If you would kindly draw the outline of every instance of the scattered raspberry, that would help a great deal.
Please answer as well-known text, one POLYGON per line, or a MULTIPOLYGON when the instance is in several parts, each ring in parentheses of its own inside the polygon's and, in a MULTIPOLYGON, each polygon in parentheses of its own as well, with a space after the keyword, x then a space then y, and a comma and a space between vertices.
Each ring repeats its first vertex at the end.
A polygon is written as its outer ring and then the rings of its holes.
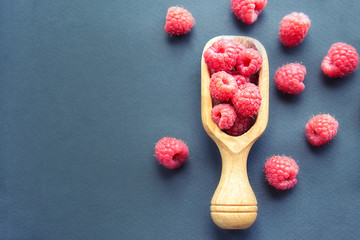
POLYGON ((231 0, 231 3, 232 9, 236 17, 244 22, 248 24, 252 24, 253 23, 257 20, 258 16, 265 7, 267 3, 267 0, 231 0))
POLYGON ((359 61, 359 56, 355 48, 345 43, 338 42, 332 45, 327 54, 324 58, 322 62, 321 68, 326 75, 330 77, 341 77, 349 74, 353 72, 357 68, 359 61))
POLYGON ((328 142, 333 138, 334 138, 337 132, 338 128, 338 123, 335 118, 328 114, 321 114, 323 115, 318 115, 309 120, 305 128, 306 134, 307 140, 308 138, 309 143, 315 146, 319 146, 324 144, 328 142))
POLYGON ((245 117, 239 114, 237 114, 235 121, 233 124, 233 126, 226 130, 226 133, 232 136, 239 136, 246 132, 250 129, 253 120, 252 117, 245 117))
POLYGON ((259 87, 251 83, 247 83, 240 86, 239 85, 239 90, 235 93, 231 99, 238 113, 244 116, 251 116, 257 114, 259 110, 261 103, 262 98, 260 92, 259 87))
POLYGON ((214 43, 208 48, 204 51, 204 58, 205 62, 209 68, 216 72, 221 71, 230 71, 235 67, 236 61, 236 57, 238 53, 238 48, 233 42, 226 40, 222 39, 214 43))
POLYGON ((276 71, 275 78, 275 83, 278 89, 286 93, 292 94, 296 94, 304 90, 305 86, 302 81, 303 81, 306 74, 306 67, 298 63, 291 63, 286 65, 285 65, 280 68, 276 71))
POLYGON ((193 26, 195 21, 193 17, 190 12, 183 8, 179 7, 170 7, 168 10, 166 17, 165 31, 169 33, 170 34, 176 35, 180 35, 185 34, 189 32, 193 26))
POLYGON ((235 78, 231 75, 223 71, 222 72, 218 72, 213 74, 210 79, 210 92, 211 96, 219 100, 224 101, 225 101, 232 97, 237 89, 237 84, 235 78))
POLYGON ((237 69, 241 74, 241 75, 248 76, 257 72, 261 67, 263 61, 261 55, 258 51, 254 49, 249 48, 242 51, 238 54, 236 67, 237 69))
POLYGON ((189 155, 188 148, 185 143, 180 140, 173 138, 165 137, 158 141, 158 142, 155 147, 155 154, 157 159, 159 163, 170 169, 173 169, 178 168, 185 162, 186 162, 188 155, 189 155))
POLYGON ((234 108, 228 104, 219 104, 212 108, 211 115, 212 118, 214 122, 218 125, 220 129, 227 129, 231 127, 234 123, 236 118, 236 113, 234 108))
POLYGON ((287 15, 282 19, 280 28, 279 33, 281 42, 286 46, 290 47, 295 46, 302 42, 306 35, 308 30, 309 29, 311 24, 310 20, 307 15, 303 13, 291 12, 293 13, 287 15))
POLYGON ((250 77, 248 76, 237 75, 233 75, 233 76, 235 79, 238 86, 239 86, 246 83, 250 83, 250 77))
POLYGON ((269 158, 265 164, 265 172, 266 178, 270 185, 278 189, 283 190, 290 189, 294 187, 297 182, 296 176, 298 175, 299 168, 296 162, 292 158, 284 156, 275 156, 270 158, 269 158))

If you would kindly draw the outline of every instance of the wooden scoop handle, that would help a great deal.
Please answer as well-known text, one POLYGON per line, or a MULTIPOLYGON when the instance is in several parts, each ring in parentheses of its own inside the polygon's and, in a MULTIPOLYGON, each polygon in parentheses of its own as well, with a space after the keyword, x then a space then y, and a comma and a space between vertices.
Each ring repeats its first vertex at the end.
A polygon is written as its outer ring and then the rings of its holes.
POLYGON ((231 152, 227 147, 219 147, 222 159, 222 169, 220 181, 215 192, 211 202, 211 216, 216 225, 224 229, 245 229, 251 226, 257 216, 257 201, 248 179, 247 170, 247 159, 252 143, 241 151, 237 153, 231 152))

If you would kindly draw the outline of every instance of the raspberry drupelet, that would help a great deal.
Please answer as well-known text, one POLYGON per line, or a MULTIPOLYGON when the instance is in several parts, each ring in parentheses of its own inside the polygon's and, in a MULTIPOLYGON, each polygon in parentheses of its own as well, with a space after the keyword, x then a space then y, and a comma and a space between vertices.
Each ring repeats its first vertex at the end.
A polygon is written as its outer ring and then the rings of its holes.
POLYGON ((215 72, 222 71, 232 71, 235 66, 236 62, 236 58, 238 54, 239 50, 238 49, 240 48, 231 41, 223 39, 220 40, 214 43, 208 48, 205 50, 203 55, 204 57, 205 62, 209 68, 215 72))
POLYGON ((180 140, 173 138, 165 137, 158 141, 158 142, 155 147, 155 155, 159 163, 170 169, 174 169, 179 168, 182 164, 186 162, 189 154, 188 148, 186 144, 180 140))
POLYGON ((250 83, 246 83, 246 84, 241 85, 238 90, 233 96, 231 100, 235 107, 238 113, 242 115, 247 117, 252 116, 258 113, 261 103, 262 98, 260 92, 259 87, 254 84, 250 83))
POLYGON ((175 35, 182 35, 188 33, 194 25, 195 21, 191 13, 185 9, 180 7, 170 7, 168 10, 166 17, 165 31, 170 34, 175 35))
POLYGON ((311 24, 310 20, 307 15, 303 13, 292 12, 292 13, 287 15, 282 19, 280 27, 279 32, 280 39, 283 44, 288 47, 292 47, 297 45, 302 42, 306 35, 311 24))
POLYGON ((235 46, 236 54, 238 55, 242 50, 246 49, 242 43, 236 41, 232 41, 235 46))
POLYGON ((226 133, 232 136, 239 136, 243 134, 249 130, 252 125, 253 121, 253 118, 251 117, 246 117, 239 114, 237 114, 235 121, 231 127, 230 128, 226 130, 226 133))
POLYGON ((218 104, 212 108, 211 115, 212 118, 214 122, 218 125, 220 129, 228 129, 233 126, 234 123, 236 118, 236 113, 234 108, 228 104, 218 104))
POLYGON ((221 71, 213 74, 210 79, 210 93, 212 97, 217 99, 221 101, 225 101, 232 97, 237 89, 237 84, 235 78, 231 75, 223 71, 221 71))
POLYGON ((246 83, 250 83, 250 78, 249 76, 237 75, 233 75, 234 79, 235 77, 236 82, 239 87, 244 84, 246 83))
POLYGON ((296 176, 297 176, 299 169, 298 165, 292 158, 284 156, 274 156, 269 158, 265 164, 265 170, 264 170, 266 178, 270 185, 280 190, 284 190, 293 188, 297 182, 296 176))
POLYGON ((245 23, 250 24, 254 23, 257 20, 258 16, 265 7, 267 3, 267 0, 231 0, 231 3, 232 9, 236 17, 241 20, 245 23))
POLYGON ((314 117, 309 120, 305 127, 306 136, 310 144, 314 145, 315 146, 320 146, 328 142, 336 136, 338 128, 339 125, 337 120, 335 118, 328 114, 322 114, 314 117))
POLYGON ((263 60, 261 55, 257 50, 250 48, 244 50, 239 53, 237 59, 236 68, 240 73, 241 75, 246 76, 250 76, 250 75, 255 73, 261 68, 263 60))
POLYGON ((332 45, 327 54, 324 58, 322 62, 321 68, 324 73, 328 76, 333 78, 337 77, 341 77, 349 74, 353 72, 357 68, 359 61, 359 56, 355 48, 348 44, 339 42, 332 45))
POLYGON ((276 71, 275 78, 275 83, 278 89, 286 93, 291 94, 297 94, 304 90, 305 86, 303 82, 304 78, 306 74, 306 67, 298 63, 291 63, 289 64, 285 65, 280 68, 276 71))

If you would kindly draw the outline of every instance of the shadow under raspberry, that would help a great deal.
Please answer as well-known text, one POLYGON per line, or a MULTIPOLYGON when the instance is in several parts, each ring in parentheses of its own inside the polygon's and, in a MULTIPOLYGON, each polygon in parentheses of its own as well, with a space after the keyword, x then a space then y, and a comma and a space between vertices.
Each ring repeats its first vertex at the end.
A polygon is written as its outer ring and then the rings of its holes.
POLYGON ((263 17, 263 12, 259 15, 257 20, 254 23, 250 24, 245 23, 241 20, 236 17, 232 11, 229 13, 233 16, 231 16, 232 22, 236 27, 240 28, 241 31, 245 33, 247 33, 243 35, 248 35, 251 33, 256 31, 256 28, 253 28, 259 23, 257 22, 261 22, 263 17))
MULTIPOLYGON (((302 92, 301 92, 297 94, 288 94, 281 91, 277 89, 276 85, 273 89, 277 92, 275 93, 277 97, 283 101, 283 102, 288 103, 294 104, 297 103, 302 100, 302 92)), ((306 91, 305 89, 304 91, 306 91)))
POLYGON ((156 158, 154 156, 156 163, 153 165, 155 166, 158 173, 162 178, 167 179, 175 177, 173 176, 186 175, 187 173, 187 171, 189 163, 189 159, 180 167, 176 169, 169 169, 157 162, 156 158))
POLYGON ((168 35, 167 38, 167 42, 170 44, 185 44, 189 42, 191 38, 192 32, 194 30, 192 30, 186 34, 182 35, 174 35, 166 34, 168 35))
POLYGON ((341 77, 335 78, 331 78, 324 74, 322 70, 320 68, 319 73, 319 78, 326 84, 324 85, 330 88, 340 88, 346 84, 348 84, 354 81, 355 81, 357 73, 356 71, 348 75, 341 77))
POLYGON ((293 192, 296 191, 296 184, 293 188, 285 190, 281 190, 277 189, 269 184, 266 179, 265 174, 262 174, 262 187, 267 190, 265 194, 269 196, 272 199, 279 200, 284 198, 293 192))

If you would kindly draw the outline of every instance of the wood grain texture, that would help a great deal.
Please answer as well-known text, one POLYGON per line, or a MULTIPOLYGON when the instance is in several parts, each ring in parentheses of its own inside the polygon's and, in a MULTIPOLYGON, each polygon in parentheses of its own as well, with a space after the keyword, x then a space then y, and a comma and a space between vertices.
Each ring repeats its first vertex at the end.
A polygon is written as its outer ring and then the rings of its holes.
POLYGON ((229 229, 245 229, 251 226, 255 220, 257 215, 257 201, 248 179, 247 170, 247 157, 252 146, 264 131, 267 125, 268 120, 269 102, 269 71, 267 54, 261 43, 255 39, 247 37, 237 36, 219 36, 212 39, 206 43, 204 50, 220 39, 226 39, 240 42, 246 47, 250 47, 256 49, 261 53, 263 60, 263 64, 259 74, 259 86, 262 98, 261 106, 258 113, 256 121, 249 131, 240 136, 234 137, 226 134, 215 124, 211 118, 212 103, 209 88, 210 74, 206 65, 203 56, 201 62, 201 108, 202 122, 205 129, 208 134, 214 141, 217 145, 220 151, 222 159, 222 169, 220 181, 211 201, 211 215, 213 220, 220 228, 229 229))

